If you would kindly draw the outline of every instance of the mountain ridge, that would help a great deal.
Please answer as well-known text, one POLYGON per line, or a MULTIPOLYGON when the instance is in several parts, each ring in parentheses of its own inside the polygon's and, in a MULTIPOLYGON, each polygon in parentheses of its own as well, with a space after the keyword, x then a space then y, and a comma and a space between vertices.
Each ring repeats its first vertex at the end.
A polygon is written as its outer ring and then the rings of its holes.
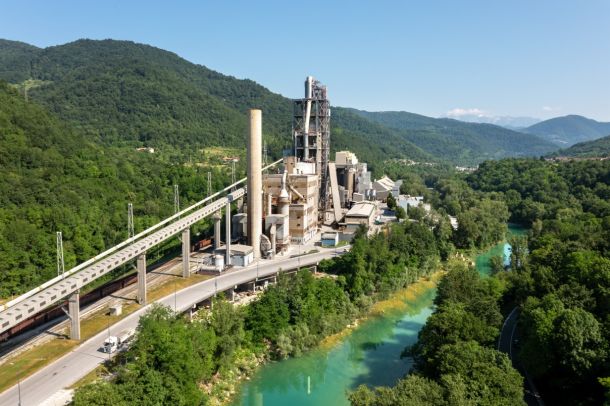
POLYGON ((577 143, 593 140, 610 134, 610 122, 601 122, 579 115, 571 114, 546 120, 522 130, 527 133, 536 135, 544 138, 562 147, 568 147, 577 143))
MULTIPOLYGON (((237 79, 190 62, 171 52, 148 45, 127 41, 81 39, 70 43, 44 48, 28 47, 20 43, 3 42, 5 48, 15 47, 5 66, 0 66, 0 78, 18 85, 28 79, 35 84, 27 91, 28 96, 40 103, 61 118, 70 122, 89 137, 107 145, 150 146, 156 147, 169 146, 183 156, 206 146, 242 146, 242 135, 247 130, 245 114, 248 108, 260 108, 264 111, 263 132, 271 155, 277 157, 291 145, 292 102, 249 79, 237 79)), ((484 160, 509 156, 544 155, 555 147, 536 138, 528 138, 497 126, 467 123, 449 119, 435 119, 409 112, 413 122, 410 128, 397 128, 380 121, 354 109, 333 107, 331 149, 352 149, 361 159, 372 163, 394 158, 407 158, 419 161, 447 161, 456 164, 475 164, 484 160)))
POLYGON ((439 148, 443 148, 451 155, 460 157, 464 160, 471 161, 520 156, 535 156, 547 153, 555 149, 554 145, 535 136, 528 135, 491 124, 483 123, 469 123, 450 118, 433 118, 413 113, 401 111, 370 112, 352 109, 355 113, 399 131, 404 138, 418 145, 425 151, 432 154, 440 153, 439 148))

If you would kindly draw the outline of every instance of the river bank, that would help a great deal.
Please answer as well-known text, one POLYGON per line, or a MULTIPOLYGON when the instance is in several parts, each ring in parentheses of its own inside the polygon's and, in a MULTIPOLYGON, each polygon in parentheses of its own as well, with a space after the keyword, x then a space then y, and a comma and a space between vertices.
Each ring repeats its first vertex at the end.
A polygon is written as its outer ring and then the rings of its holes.
MULTIPOLYGON (((321 342, 320 346, 299 357, 261 365, 247 381, 241 383, 231 405, 264 405, 269 406, 291 404, 320 404, 349 405, 346 393, 361 384, 372 386, 391 386, 412 368, 412 360, 401 357, 403 350, 417 341, 417 334, 433 311, 433 301, 436 294, 436 285, 443 272, 437 272, 393 294, 387 299, 375 303, 365 317, 340 333, 330 336, 321 342)), ((524 235, 528 230, 510 223, 506 240, 471 256, 480 274, 490 274, 489 258, 502 253, 510 235, 524 235)))
POLYGON ((432 310, 436 284, 444 272, 440 271, 428 277, 424 277, 409 286, 394 293, 387 299, 375 303, 364 317, 339 333, 328 337, 318 347, 299 357, 265 364, 261 366, 249 380, 243 381, 232 403, 234 405, 250 405, 319 404, 348 405, 345 388, 353 388, 362 383, 374 385, 390 385, 407 373, 413 364, 399 357, 405 346, 413 344, 417 339, 417 334, 432 310))

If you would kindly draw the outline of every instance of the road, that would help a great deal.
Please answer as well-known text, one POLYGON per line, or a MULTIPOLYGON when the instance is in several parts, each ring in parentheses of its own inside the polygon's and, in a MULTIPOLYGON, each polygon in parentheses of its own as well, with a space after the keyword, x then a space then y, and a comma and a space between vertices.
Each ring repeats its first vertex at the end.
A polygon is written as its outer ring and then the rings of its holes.
MULTIPOLYGON (((107 335, 115 335, 127 328, 136 328, 140 317, 149 309, 150 304, 133 313, 110 327, 109 331, 105 330, 86 341, 69 353, 40 370, 21 382, 21 406, 33 406, 41 403, 63 388, 69 387, 106 360, 110 355, 98 351, 107 335)), ((231 287, 248 282, 257 278, 274 274, 283 269, 287 270, 303 266, 313 265, 324 259, 338 255, 334 249, 319 249, 319 252, 292 258, 282 258, 271 260, 261 260, 260 265, 252 265, 246 268, 238 268, 214 278, 206 280, 160 299, 157 302, 182 312, 187 310, 197 303, 231 287)), ((19 404, 19 392, 17 384, 0 395, 0 406, 13 406, 19 404)))
POLYGON ((515 307, 508 316, 503 325, 498 343, 498 350, 507 354, 511 360, 513 367, 520 371, 525 376, 524 389, 524 399, 529 406, 544 406, 544 403, 532 380, 526 370, 521 366, 516 358, 516 351, 514 348, 519 312, 518 307, 515 307))

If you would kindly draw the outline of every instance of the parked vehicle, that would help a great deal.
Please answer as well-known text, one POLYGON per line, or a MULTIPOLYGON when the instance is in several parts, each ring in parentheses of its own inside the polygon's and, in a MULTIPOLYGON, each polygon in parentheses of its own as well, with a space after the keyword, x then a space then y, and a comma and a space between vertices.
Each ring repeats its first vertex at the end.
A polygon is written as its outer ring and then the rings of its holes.
POLYGON ((135 329, 126 329, 120 333, 116 336, 110 336, 104 340, 104 344, 102 348, 103 352, 111 354, 120 349, 130 340, 132 339, 135 334, 135 329))

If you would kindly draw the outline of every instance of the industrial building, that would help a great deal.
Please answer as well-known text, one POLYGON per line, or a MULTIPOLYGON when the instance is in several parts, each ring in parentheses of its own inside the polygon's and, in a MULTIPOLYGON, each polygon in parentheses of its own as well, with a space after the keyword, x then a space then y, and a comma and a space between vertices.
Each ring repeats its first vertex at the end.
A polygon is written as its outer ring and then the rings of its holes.
POLYGON ((354 204, 346 214, 344 219, 345 231, 349 233, 353 233, 362 225, 369 227, 373 225, 376 215, 378 207, 376 202, 370 201, 365 201, 354 204))
POLYGON ((246 212, 234 215, 226 227, 232 227, 231 239, 236 243, 240 243, 239 248, 244 254, 238 257, 225 253, 227 265, 236 265, 250 262, 246 247, 251 247, 254 261, 261 256, 270 257, 287 252, 291 245, 307 244, 325 227, 325 243, 342 240, 340 233, 351 234, 361 225, 372 226, 378 210, 376 199, 385 200, 390 193, 398 195, 400 184, 386 177, 373 182, 366 163, 359 161, 355 154, 349 151, 340 151, 336 153, 334 162, 330 160, 330 104, 328 100, 326 87, 312 77, 307 77, 305 83, 305 98, 294 100, 292 129, 293 147, 283 158, 281 167, 273 172, 263 173, 261 140, 262 116, 260 110, 250 110, 250 134, 248 140, 247 166, 248 170, 246 212), (336 229, 329 234, 331 226, 336 229))
POLYGON ((376 197, 379 200, 385 201, 390 194, 395 198, 398 198, 400 193, 400 187, 402 184, 402 180, 392 181, 388 176, 384 176, 378 180, 374 180, 372 187, 375 191, 376 197))

